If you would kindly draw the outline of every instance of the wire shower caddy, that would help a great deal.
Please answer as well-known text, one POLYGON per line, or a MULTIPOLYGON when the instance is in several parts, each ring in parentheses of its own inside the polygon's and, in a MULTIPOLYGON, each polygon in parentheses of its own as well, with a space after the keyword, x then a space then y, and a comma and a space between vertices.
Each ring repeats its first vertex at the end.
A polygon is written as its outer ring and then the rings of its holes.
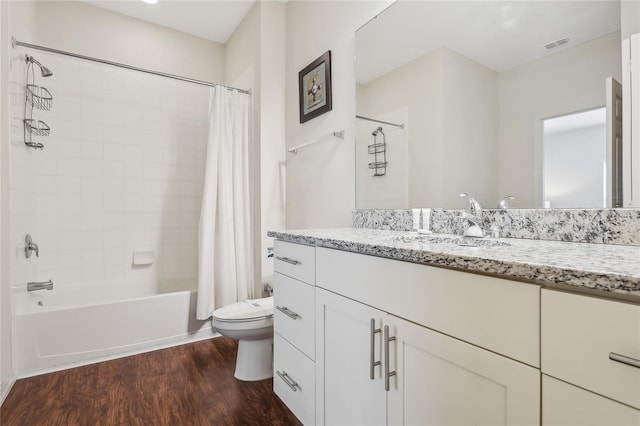
POLYGON ((44 149, 44 144, 34 141, 33 136, 45 137, 50 135, 50 128, 45 121, 34 118, 34 109, 44 111, 50 111, 53 103, 53 97, 49 90, 42 86, 35 84, 34 59, 28 55, 26 55, 27 70, 26 71, 25 96, 24 117, 23 121, 24 129, 24 143, 29 147, 35 149, 44 149))
POLYGON ((368 164, 368 168, 374 170, 373 176, 384 176, 386 173, 387 164, 386 155, 386 137, 381 127, 378 127, 372 134, 375 143, 368 145, 368 154, 374 155, 374 161, 368 164), (378 135, 382 135, 382 142, 378 142, 378 135))

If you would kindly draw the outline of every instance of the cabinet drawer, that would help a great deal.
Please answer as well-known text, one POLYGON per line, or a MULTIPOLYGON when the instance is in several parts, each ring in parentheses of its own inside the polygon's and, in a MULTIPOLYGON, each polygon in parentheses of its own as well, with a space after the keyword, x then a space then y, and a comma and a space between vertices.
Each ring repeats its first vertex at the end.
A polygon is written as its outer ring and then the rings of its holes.
POLYGON ((542 363, 541 368, 544 373, 640 409, 640 368, 614 361, 608 358, 611 352, 640 360, 640 305, 602 299, 544 289, 542 293, 541 344, 542 363))
POLYGON ((543 374, 542 385, 542 424, 546 426, 621 426, 640 425, 640 411, 588 391, 547 376, 543 374))
POLYGON ((317 252, 317 285, 321 287, 449 335, 534 366, 539 367, 539 332, 540 286, 497 278, 329 249, 318 247, 317 252))
POLYGON ((274 245, 275 256, 274 265, 275 271, 288 276, 302 281, 312 285, 315 285, 315 247, 275 240, 274 245))
POLYGON ((298 418, 304 425, 312 425, 315 421, 315 363, 308 358, 285 340, 275 333, 274 338, 274 376, 273 381, 274 391, 287 406, 298 418))
POLYGON ((279 273, 274 273, 274 331, 294 345, 311 359, 315 359, 315 296, 314 287, 279 273))

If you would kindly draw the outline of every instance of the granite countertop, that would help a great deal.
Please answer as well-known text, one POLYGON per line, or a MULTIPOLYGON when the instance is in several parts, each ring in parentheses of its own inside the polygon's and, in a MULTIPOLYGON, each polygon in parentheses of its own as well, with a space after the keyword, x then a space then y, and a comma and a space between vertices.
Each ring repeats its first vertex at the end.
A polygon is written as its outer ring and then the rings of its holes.
POLYGON ((577 289, 591 289, 629 297, 635 301, 640 301, 640 246, 631 246, 518 239, 485 239, 487 246, 471 247, 456 244, 462 237, 433 234, 423 237, 411 232, 356 228, 332 228, 278 231, 268 231, 268 236, 286 241, 353 252, 428 265, 447 267, 465 271, 491 274, 507 278, 577 289))

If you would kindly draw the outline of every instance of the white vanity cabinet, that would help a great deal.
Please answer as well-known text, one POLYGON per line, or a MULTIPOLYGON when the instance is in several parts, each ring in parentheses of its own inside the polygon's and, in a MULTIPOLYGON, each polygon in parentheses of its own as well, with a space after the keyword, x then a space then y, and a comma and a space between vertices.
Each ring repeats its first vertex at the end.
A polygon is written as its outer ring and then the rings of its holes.
POLYGON ((317 408, 316 423, 336 425, 386 425, 386 397, 382 373, 382 365, 374 365, 382 360, 382 352, 381 333, 372 333, 371 326, 372 320, 378 328, 386 317, 384 312, 336 294, 317 288, 316 292, 317 336, 317 408))
POLYGON ((543 404, 543 425, 585 424, 630 425, 640 426, 640 305, 545 289, 542 292, 541 328, 542 332, 541 350, 542 358, 541 368, 544 375, 542 384, 543 404))
POLYGON ((316 313, 317 356, 316 361, 316 424, 434 424, 539 424, 540 374, 538 369, 482 348, 499 348, 534 363, 538 361, 539 287, 492 278, 322 248, 316 248, 316 313), (509 343, 502 334, 511 335, 509 343), (510 330, 514 324, 522 328, 510 330), (516 346, 523 341, 524 348, 516 346))
POLYGON ((315 263, 315 247, 279 241, 274 244, 275 260, 275 269, 273 286, 274 292, 274 377, 273 381, 274 391, 297 417, 306 425, 314 424, 315 418, 315 263))

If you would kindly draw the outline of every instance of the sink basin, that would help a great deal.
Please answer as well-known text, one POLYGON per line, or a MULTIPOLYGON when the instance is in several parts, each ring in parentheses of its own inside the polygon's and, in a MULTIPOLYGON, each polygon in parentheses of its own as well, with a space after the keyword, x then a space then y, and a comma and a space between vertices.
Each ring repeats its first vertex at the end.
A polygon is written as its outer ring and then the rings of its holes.
POLYGON ((507 247, 511 245, 507 242, 495 239, 466 237, 456 235, 434 234, 408 234, 398 236, 390 237, 390 240, 396 242, 434 244, 440 244, 453 245, 465 247, 507 247))

